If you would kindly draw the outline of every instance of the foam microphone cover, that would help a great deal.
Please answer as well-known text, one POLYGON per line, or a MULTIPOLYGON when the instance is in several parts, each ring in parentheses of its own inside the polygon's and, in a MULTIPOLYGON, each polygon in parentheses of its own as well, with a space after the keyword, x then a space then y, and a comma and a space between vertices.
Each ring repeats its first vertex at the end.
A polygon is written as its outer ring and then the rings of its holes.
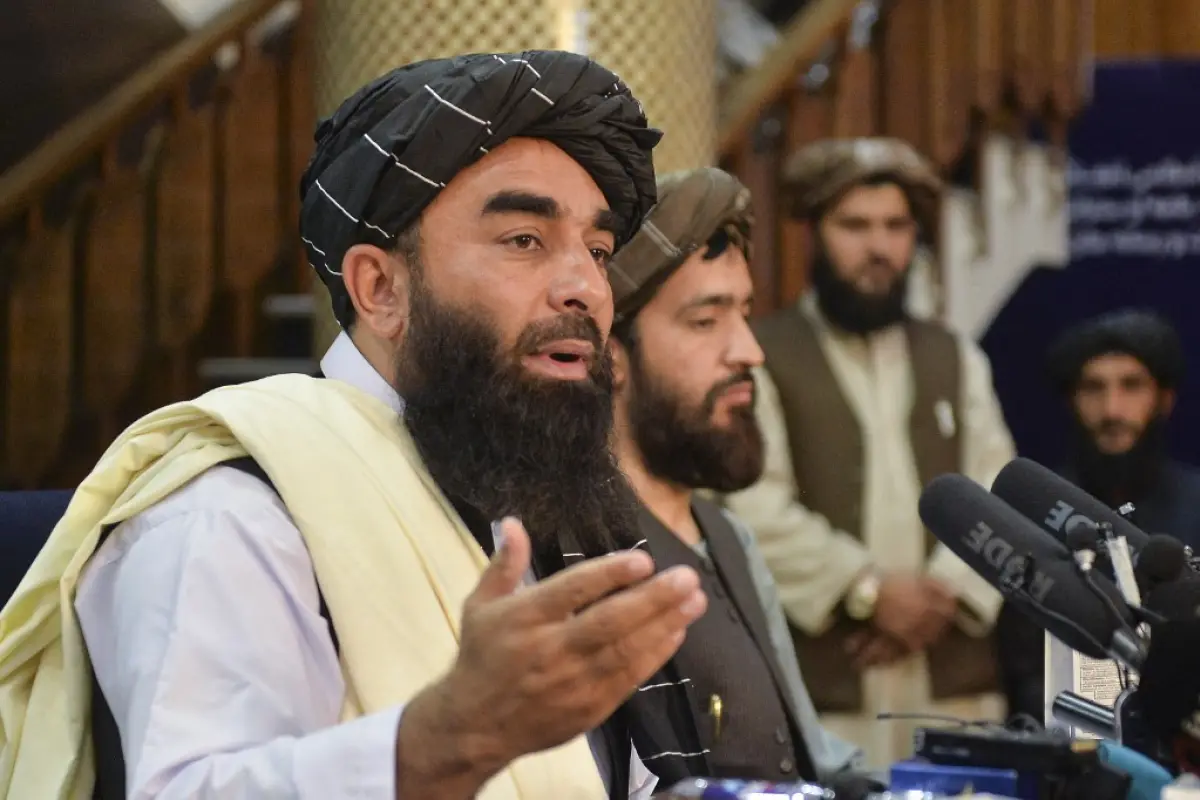
POLYGON ((1132 551, 1139 551, 1147 543, 1148 535, 1101 501, 1050 470, 1026 458, 1017 458, 1001 469, 990 490, 1026 517, 1060 540, 1065 536, 1065 527, 1080 516, 1097 523, 1108 523, 1116 535, 1124 537, 1132 551))
POLYGON ((1181 579, 1163 583, 1151 588, 1143 600, 1144 607, 1170 620, 1182 621, 1200 618, 1200 578, 1186 577, 1181 579))
POLYGON ((1161 741, 1172 741, 1180 732, 1200 742, 1200 693, 1200 618, 1194 617, 1187 619, 1176 619, 1152 625, 1150 647, 1140 675, 1138 694, 1143 710, 1144 719, 1151 732, 1161 741))
POLYGON ((1151 536, 1137 556, 1135 566, 1135 574, 1138 579, 1139 587, 1144 593, 1159 585, 1179 579, 1187 567, 1187 559, 1184 545, 1178 540, 1165 534, 1156 534, 1151 536))

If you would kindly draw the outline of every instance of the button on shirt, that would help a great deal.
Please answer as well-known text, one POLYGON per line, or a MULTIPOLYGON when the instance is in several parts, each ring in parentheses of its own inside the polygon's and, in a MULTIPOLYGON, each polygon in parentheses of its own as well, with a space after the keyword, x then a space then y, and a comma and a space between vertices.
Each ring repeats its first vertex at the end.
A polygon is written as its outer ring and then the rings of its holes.
MULTIPOLYGON (((98 549, 80 577, 75 604, 96 676, 120 730, 126 764, 128 796, 133 800, 250 797, 379 800, 395 799, 395 742, 402 706, 338 724, 345 687, 328 626, 320 613, 315 571, 302 537, 276 493, 257 479, 233 468, 217 466, 156 505, 117 527, 98 549)), ((342 334, 322 360, 323 371, 401 410, 401 399, 342 334)), ((648 799, 657 781, 633 752, 630 775, 630 800, 648 799)), ((600 736, 592 736, 593 751, 607 786, 608 759, 600 736)))

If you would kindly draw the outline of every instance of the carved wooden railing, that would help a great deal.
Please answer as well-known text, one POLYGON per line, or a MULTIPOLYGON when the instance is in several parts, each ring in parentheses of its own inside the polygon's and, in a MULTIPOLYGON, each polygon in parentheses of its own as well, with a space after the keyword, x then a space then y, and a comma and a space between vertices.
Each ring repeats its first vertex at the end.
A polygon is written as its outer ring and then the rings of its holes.
POLYGON ((738 79, 723 99, 720 150, 723 165, 740 177, 754 192, 757 219, 753 267, 760 313, 794 301, 807 285, 808 226, 783 217, 777 201, 780 169, 790 152, 818 138, 887 135, 906 139, 937 164, 946 177, 978 187, 977 157, 987 132, 1001 130, 1020 137, 1035 124, 1057 144, 1065 142, 1066 126, 1081 106, 1092 37, 1091 0, 812 0, 782 34, 781 42, 758 69, 738 79))
POLYGON ((294 237, 298 177, 308 153, 313 116, 306 55, 308 10, 305 5, 274 0, 244 0, 137 73, 0 178, 0 485, 17 488, 70 484, 133 417, 161 403, 195 394, 197 360, 204 354, 252 355, 258 344, 258 304, 269 285, 301 291, 308 284, 294 237))

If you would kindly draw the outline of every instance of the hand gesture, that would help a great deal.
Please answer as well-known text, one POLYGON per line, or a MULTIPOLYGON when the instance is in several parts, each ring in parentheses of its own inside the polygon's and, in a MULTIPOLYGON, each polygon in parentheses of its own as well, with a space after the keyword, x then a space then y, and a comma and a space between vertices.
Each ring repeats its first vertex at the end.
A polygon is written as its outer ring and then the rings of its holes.
MULTIPOLYGON (((403 757, 407 742, 421 753, 432 750, 429 728, 453 734, 454 744, 441 743, 440 747, 458 747, 463 755, 458 770, 483 780, 521 756, 554 747, 599 726, 680 648, 688 625, 704 613, 707 602, 695 571, 680 566, 655 575, 650 555, 637 550, 579 563, 533 586, 520 585, 530 563, 530 539, 520 523, 511 519, 502 522, 503 544, 464 606, 460 652, 451 673, 406 708, 399 746, 403 757), (423 703, 417 729, 405 735, 418 699, 423 703)), ((428 797, 432 779, 426 776, 421 797, 428 797)))

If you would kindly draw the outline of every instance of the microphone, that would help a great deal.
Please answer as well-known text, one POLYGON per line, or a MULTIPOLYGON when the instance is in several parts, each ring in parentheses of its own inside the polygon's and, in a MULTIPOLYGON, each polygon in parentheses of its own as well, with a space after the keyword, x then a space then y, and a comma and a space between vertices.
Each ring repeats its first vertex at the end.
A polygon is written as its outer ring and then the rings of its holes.
POLYGON ((963 475, 946 474, 934 479, 923 491, 919 503, 919 516, 934 536, 1011 601, 1016 608, 1070 648, 1096 659, 1113 658, 1136 669, 1144 657, 1144 646, 1131 627, 1133 616, 1115 586, 1105 576, 1088 573, 1096 585, 1089 588, 1066 546, 1043 531, 1003 501, 963 475))
POLYGON ((1141 672, 1138 690, 1145 725, 1159 740, 1173 747, 1176 758, 1187 771, 1195 771, 1200 750, 1200 619, 1193 614, 1187 618, 1167 620, 1152 626, 1151 645, 1141 672))
POLYGON ((1182 621, 1200 618, 1200 578, 1192 577, 1185 577, 1161 584, 1151 589, 1147 594, 1144 605, 1146 609, 1158 615, 1165 621, 1182 621))
POLYGON ((1163 534, 1153 534, 1141 550, 1135 562, 1135 575, 1143 592, 1147 593, 1160 585, 1180 579, 1188 567, 1188 560, 1185 546, 1176 538, 1163 534))
POLYGON ((1023 515, 1060 540, 1065 540, 1067 526, 1073 523, 1086 522, 1094 525, 1107 524, 1115 537, 1123 537, 1134 552, 1141 551, 1150 537, 1119 513, 1099 500, 1048 469, 1028 459, 1018 457, 1003 468, 994 480, 991 491, 1023 515))

